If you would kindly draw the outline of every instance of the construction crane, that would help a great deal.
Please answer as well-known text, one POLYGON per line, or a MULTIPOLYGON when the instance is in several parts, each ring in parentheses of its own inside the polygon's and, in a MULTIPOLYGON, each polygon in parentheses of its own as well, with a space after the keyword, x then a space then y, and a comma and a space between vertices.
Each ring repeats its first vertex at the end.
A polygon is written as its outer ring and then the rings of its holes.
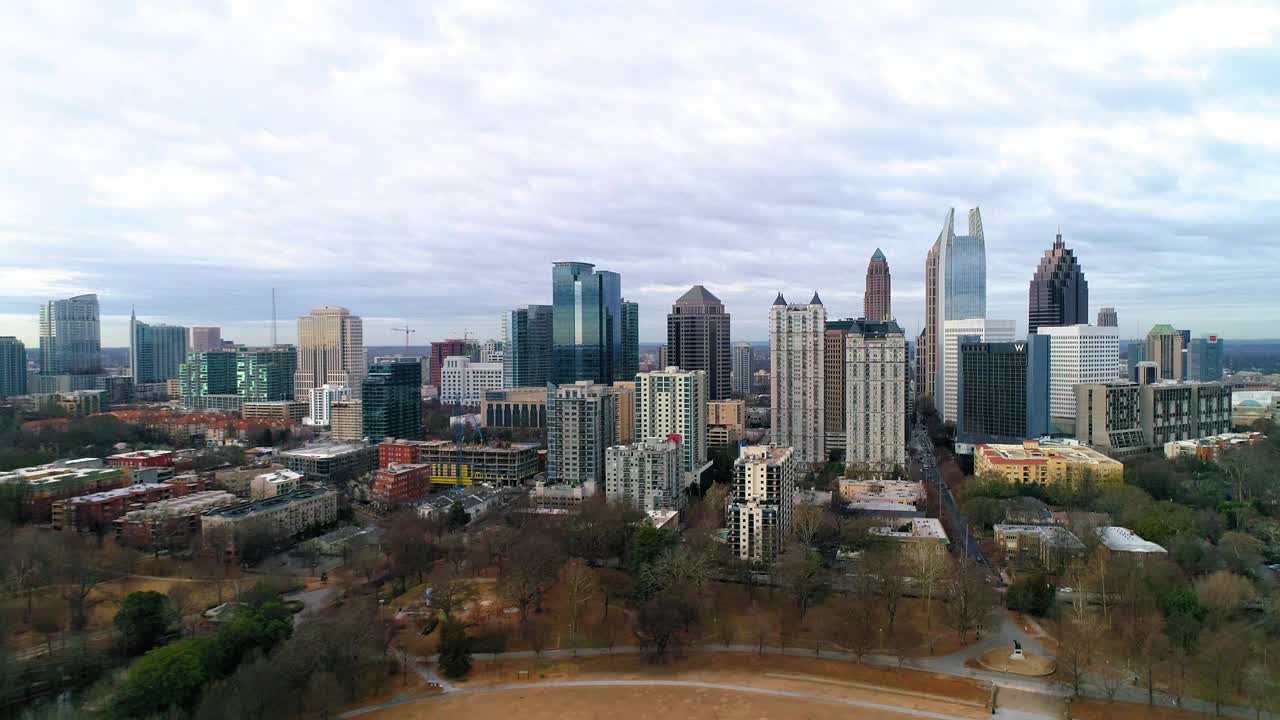
POLYGON ((395 332, 400 332, 404 333, 405 337, 405 350, 407 355, 409 344, 409 335, 416 332, 416 330, 407 326, 403 328, 392 328, 391 330, 395 332))

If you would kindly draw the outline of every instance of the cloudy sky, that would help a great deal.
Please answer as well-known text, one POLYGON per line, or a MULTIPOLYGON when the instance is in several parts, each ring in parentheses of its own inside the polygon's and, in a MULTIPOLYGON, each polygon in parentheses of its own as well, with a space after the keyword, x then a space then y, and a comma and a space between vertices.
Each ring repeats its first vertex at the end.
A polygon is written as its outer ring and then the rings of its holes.
POLYGON ((103 345, 124 346, 130 306, 147 320, 224 326, 224 336, 252 344, 269 338, 270 287, 278 287, 282 340, 294 337, 292 318, 319 304, 340 304, 365 317, 368 344, 401 342, 392 326, 417 327, 414 343, 461 334, 496 335, 502 309, 549 300, 551 262, 580 259, 623 274, 624 295, 641 303, 642 341, 662 338, 668 305, 692 283, 703 283, 727 303, 736 339, 764 339, 767 307, 779 289, 796 302, 818 289, 832 315, 859 315, 867 259, 880 246, 892 265, 895 315, 913 333, 922 321, 924 257, 950 207, 983 209, 989 268, 989 316, 1026 322, 1027 282, 1058 227, 1084 263, 1093 310, 1114 304, 1126 334, 1159 321, 1234 337, 1280 337, 1280 6, 1219 1, 1179 6, 1158 2, 963 3, 727 0, 621 3, 453 1, 394 3, 236 0, 204 6, 86 2, 0 4, 0 331, 34 343, 39 302, 81 292, 99 292, 105 313, 103 345))

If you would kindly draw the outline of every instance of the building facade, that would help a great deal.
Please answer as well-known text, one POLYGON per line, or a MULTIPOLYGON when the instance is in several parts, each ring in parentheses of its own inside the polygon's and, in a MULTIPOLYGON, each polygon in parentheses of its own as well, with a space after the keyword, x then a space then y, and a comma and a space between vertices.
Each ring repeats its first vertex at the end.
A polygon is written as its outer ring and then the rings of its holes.
POLYGON ((1012 484, 1030 483, 1045 486, 1060 482, 1077 485, 1088 477, 1099 483, 1123 483, 1124 466, 1120 462, 1085 445, 1043 445, 1035 440, 1027 440, 1020 444, 999 445, 980 444, 975 449, 975 474, 980 475, 991 473, 1001 475, 1012 484))
POLYGON ((696 483, 707 466, 707 406, 709 398, 709 377, 704 370, 686 370, 672 366, 664 370, 637 374, 635 384, 635 436, 640 441, 678 436, 682 470, 686 474, 685 484, 690 485, 696 483))
POLYGON ((430 380, 429 385, 439 388, 441 384, 441 373, 446 358, 458 356, 471 358, 471 345, 468 340, 455 338, 431 343, 430 364, 429 362, 430 380))
POLYGON ((220 327, 202 326, 197 326, 190 329, 190 338, 188 350, 192 352, 206 352, 221 349, 222 343, 220 327))
POLYGON ((248 420, 282 420, 291 423, 302 423, 306 417, 309 408, 308 403, 290 400, 274 400, 270 401, 242 401, 240 408, 242 418, 248 420))
POLYGON ((364 437, 363 424, 363 410, 362 401, 358 399, 333 402, 330 407, 330 425, 332 438, 336 441, 342 442, 359 440, 364 437))
POLYGON ((1114 307, 1103 307, 1098 311, 1096 324, 1100 327, 1118 327, 1118 315, 1114 307))
POLYGON ((888 322, 893 318, 891 304, 891 278, 889 266, 886 257, 878 247, 869 262, 866 277, 864 299, 864 318, 871 321, 888 322))
POLYGON ((101 349, 99 303, 96 294, 85 294, 66 299, 50 301, 41 306, 39 316, 40 348, 40 373, 46 375, 81 375, 98 373, 101 369, 101 349))
POLYGON ((1223 377, 1223 342, 1222 337, 1215 335, 1192 339, 1187 355, 1187 379, 1192 382, 1220 382, 1223 377))
POLYGON ((608 383, 616 379, 621 369, 623 349, 621 279, 616 272, 594 270, 593 264, 577 262, 556 262, 552 272, 553 294, 553 356, 552 381, 562 385, 585 380, 597 383, 608 383))
POLYGON ((609 391, 616 397, 618 418, 615 442, 620 445, 630 445, 636 441, 636 383, 634 379, 628 381, 615 381, 609 391))
POLYGON ((332 490, 307 488, 286 494, 217 509, 208 512, 200 517, 201 535, 207 535, 224 529, 230 533, 238 544, 250 530, 263 532, 269 537, 275 539, 297 536, 303 532, 331 524, 336 521, 338 508, 337 493, 332 490))
POLYGON ((1029 304, 1028 327, 1030 334, 1036 334, 1039 327, 1058 326, 1088 325, 1089 315, 1088 284, 1073 252, 1066 246, 1059 232, 1052 247, 1045 252, 1029 285, 1029 304))
POLYGON ((752 390, 752 346, 748 343, 735 343, 731 350, 732 391, 737 394, 750 394, 752 390))
POLYGON ((324 306, 313 310, 308 316, 300 317, 297 322, 298 339, 294 398, 308 398, 310 389, 328 384, 351 388, 353 393, 359 393, 366 369, 366 358, 363 340, 363 320, 345 308, 334 306, 324 306))
POLYGON ((801 467, 791 448, 768 445, 743 447, 733 469, 733 486, 726 512, 728 544, 733 554, 743 560, 769 563, 776 559, 790 533, 796 482, 801 467))
POLYGON ((184 327, 168 325, 153 325, 139 321, 131 310, 129 334, 130 338, 129 359, 131 376, 136 384, 163 382, 178 376, 179 367, 186 358, 188 329, 184 327))
POLYGON ((967 342, 959 345, 957 440, 966 443, 1008 442, 1041 437, 1049 432, 1049 340, 1047 336, 1034 335, 1023 341, 995 343, 967 342))
POLYGON ((1077 406, 1075 424, 1075 436, 1077 440, 1095 448, 1100 448, 1111 455, 1123 457, 1144 452, 1149 448, 1142 427, 1142 412, 1140 387, 1135 383, 1123 380, 1076 385, 1074 391, 1077 406))
POLYGON ((770 355, 771 432, 774 446, 794 448, 796 462, 812 464, 826 462, 825 435, 825 334, 826 312, 816 291, 808 304, 788 304, 780 292, 770 310, 770 355))
POLYGON ((622 351, 620 367, 615 373, 614 380, 632 381, 639 370, 639 308, 638 303, 623 299, 621 303, 622 331, 622 351))
MULTIPOLYGON (((236 354, 237 389, 244 402, 288 401, 294 399, 294 384, 297 367, 298 352, 292 345, 279 345, 269 348, 255 348, 239 350, 236 354)), ((307 401, 309 393, 297 397, 302 401, 307 401)))
POLYGON ((972 341, 981 342, 1011 342, 1015 340, 1015 322, 1011 320, 991 320, 983 318, 970 318, 944 321, 941 342, 941 356, 938 364, 942 371, 936 384, 936 394, 942 399, 937 408, 944 421, 955 421, 958 413, 958 380, 959 348, 962 342, 972 341))
POLYGON ((1153 385, 1140 385, 1141 420, 1144 437, 1150 446, 1161 447, 1170 442, 1196 439, 1231 432, 1231 387, 1221 383, 1189 383, 1161 382, 1153 385))
POLYGON ((503 363, 494 363, 472 362, 468 357, 446 357, 441 372, 439 391, 440 402, 447 404, 459 404, 472 407, 479 406, 485 391, 503 388, 504 368, 503 363))
MULTIPOLYGON (((934 308, 926 307, 926 329, 933 332, 933 343, 926 350, 936 356, 932 362, 934 379, 931 394, 941 412, 943 403, 936 398, 945 397, 946 372, 946 325, 948 321, 986 319, 986 266, 984 233, 979 208, 972 208, 968 214, 969 235, 955 235, 955 211, 952 207, 945 218, 943 228, 934 246, 936 250, 935 288, 932 294, 934 308)), ((926 303, 931 295, 926 287, 926 303)))
POLYGON ((312 388, 307 399, 308 403, 308 410, 309 424, 319 426, 328 426, 331 422, 331 410, 334 403, 351 400, 351 390, 343 386, 326 384, 316 388, 312 388))
POLYGON ((1085 325, 1041 327, 1038 334, 1050 337, 1050 421, 1061 432, 1073 433, 1077 402, 1074 389, 1076 385, 1107 382, 1116 379, 1119 363, 1119 338, 1117 329, 1085 325))
POLYGON ((0 341, 0 398, 27 394, 27 362, 25 345, 17 338, 13 336, 1 336, 0 341))
POLYGON ((280 460, 289 470, 302 474, 305 480, 311 482, 329 483, 357 478, 377 468, 378 452, 377 447, 360 443, 322 443, 298 448, 280 453, 280 460))
POLYGON ((1185 346, 1182 332, 1166 324, 1153 326, 1146 339, 1144 360, 1155 362, 1159 369, 1159 380, 1178 381, 1184 378, 1183 362, 1185 346))
POLYGON ((630 445, 620 445, 607 448, 606 455, 605 490, 609 502, 621 503, 642 511, 681 509, 685 503, 686 475, 678 441, 653 437, 630 445))
POLYGON ((605 449, 616 444, 618 406, 617 399, 608 386, 587 381, 579 381, 572 384, 549 388, 547 413, 548 429, 547 474, 551 482, 572 485, 594 483, 597 487, 604 482, 605 449))
POLYGON ((743 437, 746 426, 745 402, 741 400, 722 400, 708 402, 707 411, 707 441, 710 446, 724 445, 736 443, 743 437))
POLYGON ((846 461, 848 467, 858 472, 876 476, 889 476, 906 465, 907 429, 906 422, 908 410, 906 398, 908 386, 905 333, 893 320, 883 322, 861 319, 856 321, 845 338, 844 359, 846 430, 846 461))
POLYGON ((237 373, 237 352, 212 351, 210 352, 190 352, 179 370, 179 382, 181 403, 186 408, 195 410, 204 409, 213 409, 210 404, 225 404, 219 399, 235 397, 234 410, 238 410, 240 397, 238 392, 237 373))
POLYGON ((541 429, 547 426, 547 390, 544 386, 520 387, 484 391, 480 403, 480 416, 483 427, 541 429))
MULTIPOLYGON (((423 416, 421 394, 421 362, 410 360, 402 362, 382 362, 371 367, 362 387, 362 429, 365 436, 375 443, 386 437, 420 439, 424 437, 423 416)), ((497 372, 500 379, 500 367, 497 372)))
POLYGON ((675 302, 667 319, 667 341, 668 365, 685 370, 700 370, 706 373, 710 399, 719 400, 729 397, 731 390, 730 317, 720 300, 701 285, 695 285, 675 302))
POLYGON ((825 325, 823 340, 823 423, 824 447, 826 454, 845 449, 847 440, 846 423, 846 339, 855 320, 828 320, 825 325))
MULTIPOLYGON (((553 354, 552 338, 553 308, 549 305, 531 305, 508 312, 503 318, 504 345, 503 366, 503 387, 543 387, 551 380, 550 370, 553 354)), ((433 369, 433 385, 439 387, 440 375, 433 369)))

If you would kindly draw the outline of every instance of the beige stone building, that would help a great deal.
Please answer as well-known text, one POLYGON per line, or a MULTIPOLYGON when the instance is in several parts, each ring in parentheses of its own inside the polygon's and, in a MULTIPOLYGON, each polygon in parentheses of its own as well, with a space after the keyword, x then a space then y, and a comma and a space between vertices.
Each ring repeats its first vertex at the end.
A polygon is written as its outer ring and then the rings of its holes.
POLYGON ((708 402, 707 409, 707 445, 716 446, 736 443, 742 438, 746 424, 745 403, 741 400, 713 400, 708 402))
POLYGON ((975 449, 975 474, 995 473, 1004 476, 1010 483, 1033 483, 1046 486, 1058 482, 1077 483, 1088 474, 1098 483, 1123 483, 1124 466, 1120 462, 1084 445, 1042 445, 1039 441, 1029 440, 1020 445, 978 445, 975 449))
POLYGON ((636 383, 632 381, 618 381, 613 383, 610 392, 617 397, 617 415, 616 442, 621 445, 628 445, 635 442, 635 403, 636 383))
POLYGON ((294 398, 309 398, 310 390, 325 384, 340 385, 351 389, 354 396, 358 396, 366 370, 366 358, 363 343, 363 327, 361 318, 353 315, 345 308, 334 306, 324 306, 297 320, 298 338, 294 398))
POLYGON ((363 438, 363 426, 362 403, 359 399, 332 403, 330 411, 330 419, 332 436, 335 441, 353 441, 363 438))

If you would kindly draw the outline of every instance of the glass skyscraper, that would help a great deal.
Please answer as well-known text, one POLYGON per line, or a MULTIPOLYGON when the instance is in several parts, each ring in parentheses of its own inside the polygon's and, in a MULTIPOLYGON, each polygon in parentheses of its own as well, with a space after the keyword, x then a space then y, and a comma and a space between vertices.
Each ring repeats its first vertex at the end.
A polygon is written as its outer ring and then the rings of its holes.
POLYGON ((548 305, 532 305, 507 312, 503 319, 504 341, 503 370, 503 387, 520 387, 543 386, 550 380, 550 369, 552 358, 552 328, 553 308, 548 305))
POLYGON ((188 331, 186 327, 167 325, 152 325, 137 320, 135 315, 131 310, 130 325, 130 371, 134 384, 157 383, 178 377, 180 365, 185 361, 188 348, 188 331))
POLYGON ((362 414, 364 435, 374 442, 379 442, 385 438, 424 439, 424 431, 421 398, 421 363, 412 357, 374 364, 362 383, 362 414))
POLYGON ((0 337, 0 397, 23 395, 27 394, 27 365, 25 345, 18 338, 11 336, 0 337))
POLYGON ((616 272, 594 270, 594 265, 580 262, 557 262, 553 268, 553 354, 552 381, 558 384, 572 383, 583 380, 606 384, 610 383, 620 371, 623 358, 623 326, 620 276, 616 272))
POLYGON ((1049 393, 1050 387, 1049 336, 1032 335, 1025 341, 991 343, 978 341, 960 342, 959 351, 957 438, 964 443, 997 442, 1020 442, 1025 439, 1041 437, 1049 431, 1049 393))
MULTIPOLYGON (((246 402, 275 401, 294 399, 294 382, 297 365, 297 357, 296 348, 291 345, 281 345, 270 348, 242 350, 237 353, 237 379, 238 391, 246 402)), ((306 401, 309 398, 297 398, 306 401)))
POLYGON ((51 301, 41 306, 39 316, 41 373, 46 375, 65 374, 95 374, 101 370, 101 357, 99 303, 96 294, 86 294, 67 299, 51 301))
POLYGON ((934 283, 934 288, 926 287, 926 328, 930 331, 927 346, 923 350, 932 357, 925 360, 924 372, 932 375, 933 381, 916 390, 922 394, 937 394, 946 371, 943 355, 943 338, 946 321, 957 320, 982 319, 986 318, 986 266, 983 228, 979 208, 972 208, 968 214, 968 235, 955 235, 955 209, 950 208, 944 222, 944 227, 930 252, 926 265, 926 284, 934 283))
POLYGON ((639 316, 638 303, 624 300, 621 304, 622 318, 622 358, 619 371, 615 373, 615 380, 630 381, 634 380, 639 371, 639 316))
POLYGON ((1186 376, 1189 381, 1198 382, 1218 382, 1222 380, 1223 372, 1222 360, 1223 346, 1223 339, 1215 334, 1191 340, 1188 356, 1186 376))

